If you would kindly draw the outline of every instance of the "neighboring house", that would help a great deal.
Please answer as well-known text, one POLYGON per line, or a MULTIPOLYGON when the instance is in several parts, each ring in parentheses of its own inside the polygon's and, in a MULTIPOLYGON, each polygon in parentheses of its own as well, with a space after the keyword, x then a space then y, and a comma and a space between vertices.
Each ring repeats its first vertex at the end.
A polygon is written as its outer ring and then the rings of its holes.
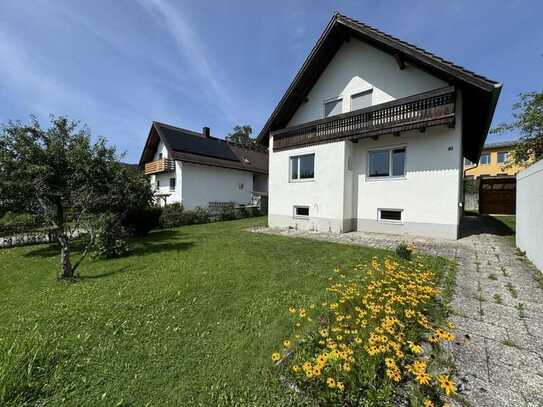
POLYGON ((192 131, 153 121, 138 167, 143 169, 156 189, 160 204, 182 203, 185 208, 208 207, 210 203, 222 203, 231 202, 244 205, 252 203, 261 196, 267 196, 268 185, 268 155, 266 149, 244 147, 210 136, 210 128, 204 127, 202 133, 192 131))
POLYGON ((517 143, 517 141, 508 141, 506 142, 501 142, 485 144, 483 148, 477 165, 466 158, 464 163, 465 175, 468 176, 478 177, 485 176, 514 176, 521 170, 525 168, 518 165, 511 165, 509 162, 510 155, 517 143))
POLYGON ((516 214, 516 174, 525 167, 509 163, 510 155, 518 141, 508 141, 495 143, 485 144, 477 165, 466 158, 464 162, 464 171, 466 179, 465 188, 465 209, 482 213, 499 214, 516 214))
POLYGON ((456 239, 462 212, 463 157, 477 162, 489 128, 502 85, 478 75, 430 53, 342 15, 335 14, 258 136, 258 141, 270 146, 269 201, 269 225, 273 227, 291 227, 310 230, 340 232, 356 230, 375 232, 400 233, 456 239))

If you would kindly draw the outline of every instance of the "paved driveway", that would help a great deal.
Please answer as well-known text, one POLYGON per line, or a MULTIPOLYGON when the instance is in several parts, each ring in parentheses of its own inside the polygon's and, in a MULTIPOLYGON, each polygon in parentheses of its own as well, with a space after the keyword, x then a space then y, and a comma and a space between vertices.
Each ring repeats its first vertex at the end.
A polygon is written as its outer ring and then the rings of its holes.
POLYGON ((341 243, 393 249, 400 241, 415 242, 418 250, 427 254, 447 257, 456 261, 458 265, 455 294, 452 303, 454 315, 451 320, 457 324, 456 334, 457 339, 450 347, 455 358, 458 371, 460 395, 468 402, 458 405, 487 406, 543 406, 543 275, 515 249, 512 237, 488 220, 481 222, 479 218, 465 218, 461 240, 453 241, 353 232, 338 235, 290 230, 265 229, 261 232, 304 237, 341 243))

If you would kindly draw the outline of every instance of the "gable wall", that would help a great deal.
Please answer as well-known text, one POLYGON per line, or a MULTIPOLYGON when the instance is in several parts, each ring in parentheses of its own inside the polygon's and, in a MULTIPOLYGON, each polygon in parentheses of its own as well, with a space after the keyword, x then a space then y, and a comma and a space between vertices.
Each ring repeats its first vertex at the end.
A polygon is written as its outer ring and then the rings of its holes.
POLYGON ((379 104, 392 100, 447 86, 447 83, 409 64, 403 71, 399 69, 394 57, 354 38, 343 44, 309 93, 307 102, 302 104, 287 125, 291 126, 323 118, 323 102, 339 96, 343 97, 343 112, 351 111, 350 106, 350 96, 373 88, 372 104, 379 104))

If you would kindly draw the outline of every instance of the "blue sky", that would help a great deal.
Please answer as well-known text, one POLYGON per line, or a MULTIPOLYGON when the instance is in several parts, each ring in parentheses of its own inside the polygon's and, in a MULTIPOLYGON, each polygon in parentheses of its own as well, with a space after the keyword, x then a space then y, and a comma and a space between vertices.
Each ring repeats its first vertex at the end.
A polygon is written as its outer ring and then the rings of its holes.
MULTIPOLYGON (((93 0, 0 0, 0 124, 12 119, 28 120, 29 114, 35 114, 44 122, 50 113, 67 115, 88 124, 94 135, 103 135, 121 151, 127 151, 126 161, 136 162, 139 158, 151 121, 156 120, 196 130, 205 125, 211 127, 212 135, 223 137, 236 124, 249 124, 258 133, 332 15, 337 11, 367 23, 504 84, 494 121, 498 123, 511 119, 511 107, 519 92, 543 89, 543 2, 538 0, 524 1, 377 1, 253 1, 93 0)), ((489 136, 488 142, 507 139, 515 135, 489 136)))

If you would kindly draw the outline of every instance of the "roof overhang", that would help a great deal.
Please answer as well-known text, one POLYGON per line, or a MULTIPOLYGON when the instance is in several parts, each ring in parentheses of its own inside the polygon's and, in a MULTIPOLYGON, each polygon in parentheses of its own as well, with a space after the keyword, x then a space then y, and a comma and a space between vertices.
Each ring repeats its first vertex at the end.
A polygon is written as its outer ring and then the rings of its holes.
POLYGON ((308 94, 343 43, 354 37, 394 56, 400 65, 410 63, 456 87, 463 93, 463 110, 464 155, 471 160, 477 160, 479 156, 491 123, 502 85, 465 69, 424 50, 407 43, 371 27, 337 13, 331 20, 259 134, 257 141, 268 146, 269 132, 285 127, 301 104, 306 100, 308 94))

